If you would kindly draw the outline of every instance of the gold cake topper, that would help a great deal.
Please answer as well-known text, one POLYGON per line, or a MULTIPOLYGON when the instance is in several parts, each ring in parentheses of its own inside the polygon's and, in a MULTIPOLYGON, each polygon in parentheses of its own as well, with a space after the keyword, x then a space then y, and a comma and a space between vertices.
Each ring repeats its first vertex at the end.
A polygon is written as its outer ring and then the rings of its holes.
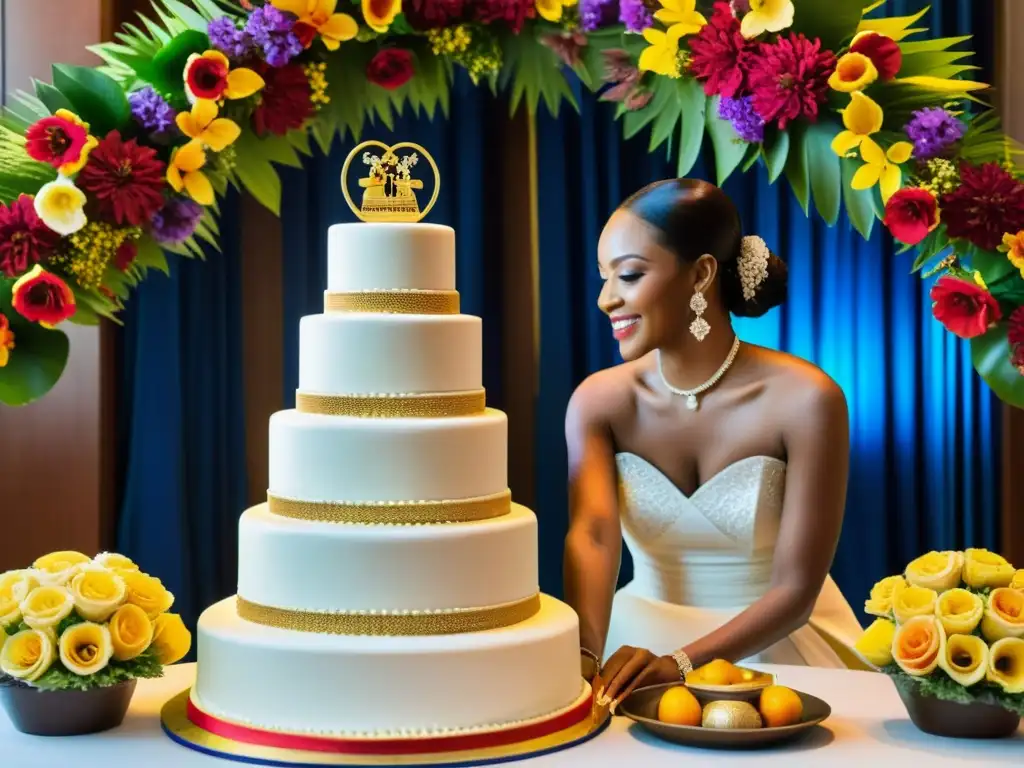
POLYGON ((347 156, 341 172, 341 185, 345 200, 357 217, 364 222, 418 222, 428 214, 436 202, 440 187, 440 175, 436 163, 429 153, 421 146, 410 142, 400 142, 390 146, 380 141, 368 140, 357 145, 347 156), (426 206, 421 210, 415 191, 424 189, 424 180, 413 177, 413 169, 424 157, 433 171, 434 180, 432 194, 426 206), (363 188, 361 204, 356 207, 349 190, 348 177, 352 163, 361 151, 362 161, 368 168, 367 175, 358 179, 359 186, 363 188), (370 147, 381 149, 380 155, 369 151, 370 147), (403 149, 412 150, 404 155, 399 152, 403 149))

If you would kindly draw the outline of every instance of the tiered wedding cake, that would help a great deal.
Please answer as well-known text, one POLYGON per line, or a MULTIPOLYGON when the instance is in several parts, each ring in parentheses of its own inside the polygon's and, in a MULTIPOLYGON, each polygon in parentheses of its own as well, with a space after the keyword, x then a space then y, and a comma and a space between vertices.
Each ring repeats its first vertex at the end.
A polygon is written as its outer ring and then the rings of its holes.
POLYGON ((246 511, 240 519, 238 594, 205 610, 198 624, 198 677, 191 694, 191 709, 221 720, 260 729, 332 736, 388 738, 487 731, 559 718, 585 707, 591 691, 580 677, 577 615, 566 605, 538 591, 537 519, 531 510, 511 502, 507 484, 507 416, 484 405, 481 318, 459 314, 453 229, 429 224, 357 223, 330 227, 325 313, 301 319, 298 406, 271 417, 268 501, 246 511))

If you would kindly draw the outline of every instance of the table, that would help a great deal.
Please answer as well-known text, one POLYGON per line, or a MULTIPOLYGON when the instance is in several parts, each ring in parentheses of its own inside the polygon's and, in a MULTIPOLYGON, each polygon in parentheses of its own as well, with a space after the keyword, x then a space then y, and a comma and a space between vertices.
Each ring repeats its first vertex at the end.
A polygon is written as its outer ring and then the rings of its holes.
MULTIPOLYGON (((817 734, 791 745, 742 753, 682 747, 658 741, 624 717, 615 717, 610 727, 596 738, 570 750, 502 765, 535 768, 678 768, 684 765, 745 766, 753 765, 816 766, 910 766, 932 768, 937 766, 1020 765, 1024 762, 1024 727, 1009 739, 989 742, 948 739, 926 735, 913 726, 890 680, 878 673, 788 666, 750 664, 753 668, 775 673, 780 683, 815 695, 829 702, 834 712, 817 734)), ((127 718, 120 728, 92 736, 60 738, 30 737, 17 732, 0 709, 0 764, 19 768, 198 768, 228 768, 242 764, 193 752, 172 742, 160 729, 159 712, 164 702, 191 684, 196 670, 192 664, 169 667, 163 679, 140 681, 127 718)))

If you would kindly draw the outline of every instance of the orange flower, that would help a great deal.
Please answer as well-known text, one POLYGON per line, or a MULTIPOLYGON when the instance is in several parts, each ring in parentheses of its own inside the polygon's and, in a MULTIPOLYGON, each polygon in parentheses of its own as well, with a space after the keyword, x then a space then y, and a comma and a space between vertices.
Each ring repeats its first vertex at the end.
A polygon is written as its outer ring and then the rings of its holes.
POLYGON ((829 86, 834 90, 845 92, 860 91, 877 79, 878 73, 874 63, 864 54, 850 52, 839 58, 835 69, 828 81, 829 86))
POLYGON ((998 251, 1006 253, 1009 260, 1020 272, 1023 279, 1024 277, 1024 229, 1015 234, 1009 233, 1004 233, 1002 240, 1002 244, 997 247, 998 251))
POLYGON ((934 615, 922 615, 913 617, 897 628, 894 636, 892 649, 894 660, 905 673, 914 676, 926 676, 936 668, 945 650, 945 633, 941 624, 934 615))
POLYGON ((6 316, 0 314, 0 368, 4 367, 8 364, 10 352, 15 346, 15 335, 9 328, 9 322, 6 316))
POLYGON ((358 25, 354 18, 348 14, 335 12, 338 0, 271 0, 271 4, 279 10, 293 14, 299 18, 293 30, 306 48, 310 46, 316 34, 320 35, 326 48, 333 51, 339 47, 340 43, 355 38, 358 31, 358 25))
POLYGON ((362 0, 362 9, 365 21, 373 30, 379 33, 386 32, 396 17, 401 11, 402 4, 400 0, 362 0))

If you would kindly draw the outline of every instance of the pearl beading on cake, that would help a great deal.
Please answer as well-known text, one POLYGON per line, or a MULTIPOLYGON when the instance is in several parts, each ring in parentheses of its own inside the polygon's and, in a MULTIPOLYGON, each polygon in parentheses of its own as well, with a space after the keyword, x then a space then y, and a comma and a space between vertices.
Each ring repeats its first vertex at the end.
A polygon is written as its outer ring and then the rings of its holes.
POLYGON ((368 525, 420 525, 468 522, 498 518, 511 512, 511 491, 507 489, 494 495, 452 500, 418 500, 374 502, 320 501, 289 499, 268 492, 268 508, 271 513, 284 517, 315 522, 368 525))

